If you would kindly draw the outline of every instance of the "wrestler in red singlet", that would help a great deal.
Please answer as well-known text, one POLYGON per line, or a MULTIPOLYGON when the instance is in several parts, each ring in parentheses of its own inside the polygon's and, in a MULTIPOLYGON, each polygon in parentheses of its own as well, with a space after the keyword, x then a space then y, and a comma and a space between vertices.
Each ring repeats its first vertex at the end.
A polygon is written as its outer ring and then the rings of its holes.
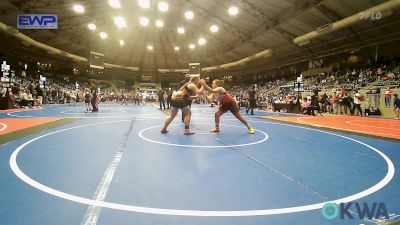
POLYGON ((219 101, 220 105, 216 113, 215 114, 215 128, 210 132, 220 132, 219 125, 221 116, 228 111, 232 111, 230 112, 239 120, 244 124, 246 125, 248 129, 250 134, 254 134, 254 129, 241 114, 236 102, 222 86, 223 86, 223 81, 221 80, 215 79, 212 84, 212 88, 211 88, 206 84, 204 80, 201 81, 205 90, 211 92, 211 95, 206 98, 211 102, 215 100, 219 101))

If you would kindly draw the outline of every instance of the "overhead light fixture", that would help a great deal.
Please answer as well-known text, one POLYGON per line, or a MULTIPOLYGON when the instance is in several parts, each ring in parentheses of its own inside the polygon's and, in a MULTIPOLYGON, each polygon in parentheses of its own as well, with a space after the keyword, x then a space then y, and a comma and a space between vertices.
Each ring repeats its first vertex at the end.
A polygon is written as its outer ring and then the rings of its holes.
POLYGON ((150 0, 138 0, 138 5, 142 8, 146 8, 144 9, 150 8, 150 0))
POLYGON ((124 40, 119 40, 120 47, 121 45, 122 47, 125 43, 124 40))
POLYGON ((168 5, 166 2, 162 1, 158 3, 158 7, 159 11, 164 12, 168 11, 169 6, 168 5))
POLYGON ((181 49, 177 46, 175 46, 174 49, 175 51, 179 51, 181 49))
POLYGON ((102 39, 104 39, 108 37, 107 33, 103 32, 100 32, 99 34, 102 39))
POLYGON ((188 21, 189 20, 193 19, 194 15, 192 11, 189 11, 185 12, 185 17, 188 21))
POLYGON ((190 44, 189 47, 190 49, 194 49, 195 48, 195 44, 190 44))
POLYGON ((214 33, 218 32, 219 28, 217 25, 214 24, 210 26, 210 31, 214 33))
POLYGON ((73 6, 73 9, 75 12, 82 13, 85 11, 84 7, 81 5, 76 4, 76 5, 73 6))
POLYGON ((121 7, 120 2, 119 0, 109 0, 108 2, 111 7, 114 8, 120 8, 121 7))
POLYGON ((155 48, 151 45, 148 45, 147 48, 149 50, 153 50, 155 48))
POLYGON ((156 20, 156 23, 155 23, 157 27, 161 28, 162 27, 164 26, 164 22, 161 20, 160 19, 156 20))
POLYGON ((149 23, 149 19, 145 17, 140 17, 140 24, 143 26, 147 26, 149 23))
POLYGON ((201 45, 205 45, 206 43, 206 39, 202 37, 198 39, 198 44, 201 45))
POLYGON ((96 30, 96 25, 92 23, 89 23, 88 26, 89 29, 92 30, 96 30))
POLYGON ((233 16, 238 14, 239 10, 236 6, 232 6, 228 9, 228 13, 233 16))
POLYGON ((185 29, 182 27, 178 27, 177 32, 180 34, 184 34, 185 33, 185 29))
POLYGON ((126 23, 124 18, 120 16, 116 17, 114 17, 114 21, 115 23, 119 28, 126 27, 126 23))

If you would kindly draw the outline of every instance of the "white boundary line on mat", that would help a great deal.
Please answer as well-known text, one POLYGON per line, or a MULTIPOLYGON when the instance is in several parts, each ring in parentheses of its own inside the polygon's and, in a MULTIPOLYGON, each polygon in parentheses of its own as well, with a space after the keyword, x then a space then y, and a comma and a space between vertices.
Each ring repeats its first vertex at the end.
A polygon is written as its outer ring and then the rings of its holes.
MULTIPOLYGON (((164 215, 185 216, 208 217, 236 217, 251 216, 272 215, 293 213, 314 210, 322 208, 327 202, 333 202, 338 204, 357 200, 372 194, 386 186, 392 179, 395 173, 395 168, 392 161, 383 153, 377 149, 367 144, 349 137, 329 132, 298 126, 279 123, 265 122, 260 123, 265 123, 274 124, 291 127, 297 127, 303 129, 311 130, 343 138, 354 142, 364 146, 376 152, 386 161, 387 167, 387 174, 377 183, 371 187, 358 193, 338 199, 314 204, 305 205, 282 208, 251 210, 221 211, 174 209, 147 207, 114 203, 115 202, 110 202, 95 200, 71 194, 54 189, 36 181, 24 173, 19 167, 17 163, 17 156, 26 146, 38 140, 51 135, 70 130, 85 127, 103 124, 121 122, 129 120, 121 120, 119 121, 96 123, 90 124, 67 128, 52 132, 39 136, 24 143, 17 148, 12 154, 9 161, 10 166, 15 175, 31 186, 49 194, 71 201, 88 205, 97 206, 112 209, 135 212, 144 213, 164 215)), ((252 121, 256 123, 261 121, 252 121)))

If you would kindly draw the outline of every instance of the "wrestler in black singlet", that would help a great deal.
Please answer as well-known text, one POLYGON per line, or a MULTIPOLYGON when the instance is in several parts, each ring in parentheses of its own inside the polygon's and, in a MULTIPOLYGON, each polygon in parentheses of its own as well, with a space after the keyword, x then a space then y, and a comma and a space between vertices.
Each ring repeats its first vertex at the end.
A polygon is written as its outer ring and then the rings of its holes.
POLYGON ((183 96, 183 99, 176 99, 172 98, 171 101, 171 105, 172 107, 181 109, 191 105, 192 102, 193 101, 188 98, 193 95, 194 95, 193 91, 189 89, 187 84, 186 84, 179 90, 185 89, 187 93, 183 96))

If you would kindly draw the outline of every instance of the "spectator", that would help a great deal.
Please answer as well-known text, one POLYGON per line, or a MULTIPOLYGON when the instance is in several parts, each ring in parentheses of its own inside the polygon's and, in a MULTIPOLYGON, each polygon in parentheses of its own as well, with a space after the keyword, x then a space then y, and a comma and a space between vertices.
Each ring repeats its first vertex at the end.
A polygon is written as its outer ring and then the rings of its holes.
POLYGON ((302 114, 312 115, 311 114, 311 98, 307 98, 307 97, 303 99, 302 108, 302 114))
POLYGON ((0 84, 0 110, 4 110, 8 108, 7 100, 6 96, 7 92, 7 88, 1 83, 0 84))
POLYGON ((361 104, 363 100, 363 96, 359 93, 358 92, 356 89, 353 93, 353 102, 354 100, 352 111, 354 116, 356 114, 355 111, 357 108, 358 114, 357 112, 358 115, 363 116, 363 114, 361 108, 361 104))
POLYGON ((166 93, 167 95, 166 102, 167 100, 167 108, 170 109, 170 103, 172 96, 172 92, 171 88, 169 88, 166 93))
POLYGON ((23 107, 33 107, 34 105, 34 100, 32 96, 32 95, 29 90, 23 90, 20 99, 21 97, 20 106, 23 107))
POLYGON ((37 98, 37 101, 39 106, 42 106, 43 100, 43 91, 38 84, 35 89, 37 98))
POLYGON ((399 119, 400 117, 400 99, 399 99, 397 94, 394 94, 394 107, 395 115, 395 119, 399 119))
POLYGON ((378 86, 375 90, 374 101, 376 107, 379 107, 380 105, 380 97, 381 97, 380 93, 380 89, 378 86))
POLYGON ((391 98, 393 91, 393 90, 389 88, 391 87, 387 87, 387 88, 384 95, 385 95, 385 107, 390 107, 391 102, 391 98))
POLYGON ((345 115, 349 113, 350 115, 352 111, 351 110, 351 102, 350 98, 347 93, 344 93, 342 96, 342 107, 343 115, 345 115))
POLYGON ((86 90, 84 98, 85 100, 86 112, 90 112, 91 111, 90 104, 91 95, 89 91, 90 90, 86 90))
POLYGON ((99 111, 98 107, 99 103, 99 99, 98 95, 97 88, 96 88, 92 90, 92 95, 91 102, 92 108, 92 112, 97 112, 99 111))
POLYGON ((335 91, 331 96, 331 100, 333 109, 333 112, 334 114, 338 114, 338 106, 339 100, 337 95, 335 91))
POLYGON ((161 111, 163 106, 163 109, 166 109, 165 105, 164 92, 161 88, 157 93, 159 103, 160 107, 160 109, 161 111))
POLYGON ((318 96, 317 92, 314 92, 311 97, 311 114, 312 116, 316 116, 315 111, 319 112, 320 110, 319 105, 318 96))
POLYGON ((364 113, 365 116, 369 116, 371 112, 371 102, 369 98, 367 98, 365 102, 365 106, 364 113))
POLYGON ((256 88, 254 84, 248 92, 249 98, 249 99, 248 107, 246 109, 246 113, 247 115, 249 111, 251 111, 251 115, 254 115, 254 108, 257 108, 256 93, 256 88))

